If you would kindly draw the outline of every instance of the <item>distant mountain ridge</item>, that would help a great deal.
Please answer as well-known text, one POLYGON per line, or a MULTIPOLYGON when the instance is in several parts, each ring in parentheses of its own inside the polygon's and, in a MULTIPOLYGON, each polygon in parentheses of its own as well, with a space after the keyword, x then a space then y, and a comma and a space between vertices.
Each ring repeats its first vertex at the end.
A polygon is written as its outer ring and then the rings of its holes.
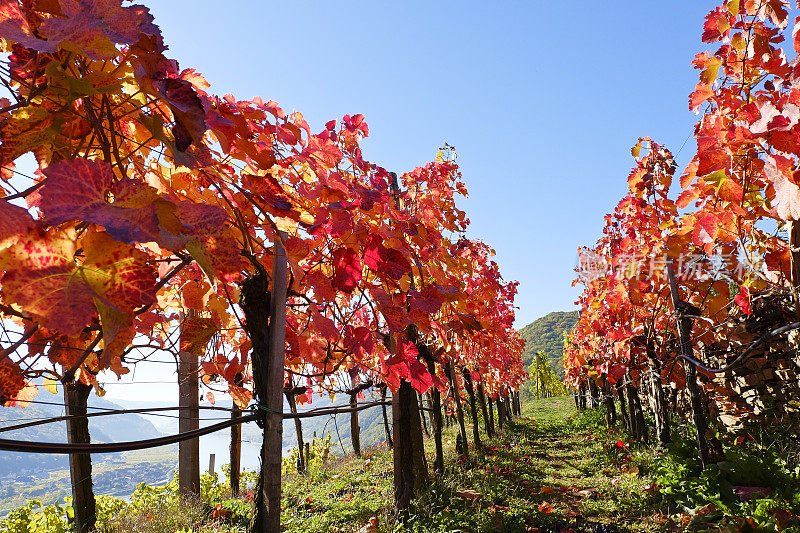
MULTIPOLYGON (((160 432, 147 420, 140 416, 132 414, 95 417, 89 418, 89 429, 93 442, 118 442, 154 438, 160 436, 160 432)), ((64 455, 50 455, 16 452, 0 452, 0 476, 24 472, 38 472, 68 467, 68 457, 64 455)), ((64 415, 64 409, 57 396, 53 396, 52 404, 32 403, 25 408, 15 407, 0 408, 0 428, 35 420, 52 418, 64 415)), ((63 421, 2 432, 2 438, 23 440, 34 442, 66 442, 66 429, 63 421)), ((95 396, 89 396, 89 412, 123 409, 122 406, 95 396)), ((47 402, 49 397, 41 394, 36 401, 47 402)))
POLYGON ((547 315, 536 320, 519 330, 520 335, 527 342, 523 356, 523 361, 526 369, 528 369, 533 360, 534 352, 544 352, 550 360, 554 370, 559 377, 563 377, 563 335, 570 332, 577 322, 580 312, 577 310, 565 312, 552 312, 547 315))

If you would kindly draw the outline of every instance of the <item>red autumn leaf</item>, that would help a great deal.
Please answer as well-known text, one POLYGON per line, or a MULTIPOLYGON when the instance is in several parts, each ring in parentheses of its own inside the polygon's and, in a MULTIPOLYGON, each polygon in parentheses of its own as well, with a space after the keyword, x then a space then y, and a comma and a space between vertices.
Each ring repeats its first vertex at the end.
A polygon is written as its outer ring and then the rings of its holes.
POLYGON ((40 320, 44 326, 69 336, 76 336, 97 316, 93 300, 95 293, 77 272, 74 257, 76 250, 75 239, 65 234, 52 234, 47 236, 32 236, 19 240, 0 254, 0 265, 5 272, 0 280, 2 298, 5 303, 18 305, 29 315, 40 320))
POLYGON ((182 322, 181 326, 180 341, 180 350, 200 357, 204 354, 209 341, 220 329, 208 318, 195 316, 191 316, 182 322))
POLYGON ((411 263, 400 251, 385 247, 382 243, 382 238, 378 235, 373 235, 369 237, 365 246, 364 263, 372 270, 380 273, 389 279, 398 280, 404 275, 411 271, 411 263))
POLYGON ((334 322, 329 318, 324 316, 318 311, 316 309, 312 309, 311 317, 314 328, 317 334, 330 341, 335 341, 339 336, 339 331, 334 322))
POLYGON ((764 174, 771 183, 775 191, 774 202, 778 217, 784 220, 796 220, 800 219, 800 187, 787 177, 784 171, 780 169, 782 161, 776 157, 772 161, 768 161, 764 166, 764 174))
POLYGON ((58 42, 45 40, 35 36, 26 16, 17 0, 0 0, 0 33, 6 40, 16 42, 28 48, 44 52, 53 52, 57 50, 58 42))
POLYGON ((371 354, 374 348, 374 342, 369 328, 362 326, 358 327, 354 327, 347 325, 344 332, 344 338, 345 348, 349 353, 358 355, 371 354))
POLYGON ((731 28, 731 15, 721 7, 718 7, 707 16, 704 26, 704 32, 702 36, 702 42, 709 43, 718 40, 728 33, 731 28))
POLYGON ((40 206, 48 223, 56 225, 72 219, 103 225, 109 234, 117 240, 127 243, 155 241, 159 239, 159 226, 154 203, 157 197, 156 191, 144 183, 133 180, 116 181, 110 165, 103 161, 92 161, 85 159, 74 159, 55 163, 43 171, 47 178, 40 190, 41 197, 40 206))
POLYGON ((344 247, 334 251, 332 260, 334 271, 334 276, 331 282, 334 287, 346 293, 351 294, 362 278, 362 265, 361 260, 357 253, 350 248, 344 247))
POLYGON ((696 112, 703 103, 713 98, 714 94, 709 86, 701 84, 697 84, 696 89, 689 97, 689 104, 690 110, 696 112))
POLYGON ((191 144, 199 145, 207 128, 205 120, 206 116, 203 104, 194 87, 190 82, 181 79, 167 78, 154 84, 158 92, 168 103, 175 118, 175 124, 173 128, 177 149, 182 152, 186 151, 191 144))
POLYGON ((27 232, 35 227, 35 222, 27 210, 0 199, 0 248, 2 248, 6 242, 10 242, 13 239, 24 236, 27 232))
POLYGON ((366 266, 372 270, 376 271, 379 270, 382 260, 382 251, 384 248, 381 243, 382 239, 377 235, 373 235, 368 238, 365 248, 363 259, 366 266))
POLYGON ((253 392, 243 387, 238 386, 229 383, 228 394, 233 398, 234 402, 238 408, 243 409, 247 407, 253 398, 253 392))
POLYGON ((792 33, 793 35, 793 42, 794 48, 797 53, 800 53, 800 17, 796 17, 795 22, 792 33))
POLYGON ((743 313, 747 315, 752 314, 752 311, 750 301, 750 295, 749 288, 745 285, 741 285, 739 292, 735 298, 735 303, 741 308, 743 313))
POLYGON ((443 300, 437 288, 429 285, 424 288, 421 292, 417 291, 409 291, 409 306, 412 311, 419 310, 431 315, 437 313, 443 304, 443 300))
POLYGON ((204 203, 200 203, 184 200, 174 202, 176 209, 175 213, 181 223, 185 228, 184 233, 190 234, 196 236, 208 235, 217 233, 223 226, 228 217, 225 210, 217 206, 204 203))
POLYGON ((414 389, 423 394, 428 391, 433 384, 433 378, 425 365, 416 358, 411 358, 406 361, 408 368, 408 375, 409 381, 414 389))
POLYGON ((83 242, 85 257, 83 263, 83 276, 96 295, 102 298, 117 309, 127 312, 155 303, 155 285, 157 276, 155 270, 147 264, 149 255, 132 247, 114 240, 108 234, 101 232, 88 233, 83 242))
POLYGON ((413 388, 421 393, 426 392, 433 384, 433 378, 423 363, 418 360, 419 353, 415 345, 408 341, 403 341, 398 347, 398 353, 386 360, 386 364, 387 368, 394 378, 391 382, 396 382, 398 386, 400 378, 408 380, 413 388))
MULTIPOLYGON (((26 112, 22 118, 11 117, 0 122, 0 135, 4 141, 0 145, 0 162, 5 168, 22 154, 35 150, 52 142, 55 133, 52 128, 54 117, 43 107, 36 108, 26 108, 26 112)), ((6 35, 0 31, 0 35, 6 35)))
POLYGON ((290 236, 286 239, 285 246, 285 250, 290 261, 296 264, 302 260, 310 253, 312 241, 308 241, 296 236, 290 236))
MULTIPOLYGON (((212 512, 212 520, 224 519, 231 515, 231 511, 227 509, 223 508, 221 503, 218 503, 212 512)), ((214 404, 213 400, 211 403, 214 404)), ((208 393, 209 395, 212 393, 208 393)), ((213 399, 213 394, 212 397, 213 399)))
POLYGON ((235 281, 241 278, 242 272, 246 267, 245 261, 241 254, 241 246, 234 235, 233 230, 227 228, 223 231, 213 235, 199 237, 199 242, 207 257, 214 271, 218 277, 228 282, 235 281))
MULTIPOLYGON (((90 58, 99 60, 110 59, 118 54, 114 43, 130 45, 136 43, 142 34, 153 36, 160 36, 160 30, 152 23, 153 18, 148 9, 141 5, 121 6, 119 0, 61 0, 61 9, 64 17, 51 17, 42 22, 39 31, 47 40, 47 44, 37 43, 31 47, 41 51, 54 51, 56 45, 66 41, 77 46, 90 58)), ((67 49, 74 48, 70 46, 62 46, 67 49)))
POLYGON ((25 388, 27 384, 21 369, 18 364, 12 361, 7 356, 0 360, 0 406, 7 406, 10 402, 16 398, 17 394, 25 388))

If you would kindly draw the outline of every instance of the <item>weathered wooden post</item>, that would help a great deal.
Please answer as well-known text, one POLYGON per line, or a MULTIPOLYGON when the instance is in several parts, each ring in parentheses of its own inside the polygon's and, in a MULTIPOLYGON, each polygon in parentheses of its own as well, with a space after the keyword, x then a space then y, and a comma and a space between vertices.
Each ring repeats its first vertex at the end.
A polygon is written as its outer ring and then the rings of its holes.
POLYGON ((479 431, 479 423, 477 405, 476 396, 473 385, 472 376, 468 369, 464 368, 462 374, 462 375, 469 400, 470 408, 470 413, 473 423, 473 441, 474 439, 476 453, 479 453, 481 446, 479 431))
MULTIPOLYGON (((427 464, 424 453, 423 440, 420 415, 416 391, 407 380, 401 379, 399 390, 392 397, 393 427, 394 442, 393 451, 394 492, 396 509, 404 516, 414 495, 419 493, 428 485, 428 475, 427 464)), ((416 342, 416 329, 411 326, 405 337, 410 342, 416 342)), ((399 350, 397 342, 390 341, 390 351, 399 350)))
POLYGON ((648 331, 646 342, 646 351, 651 367, 651 387, 653 395, 654 405, 654 416, 656 424, 656 436, 660 444, 666 444, 671 442, 671 435, 669 414, 666 395, 662 385, 661 364, 656 355, 654 341, 652 337, 652 333, 648 331))
POLYGON ((610 384, 607 380, 605 375, 602 376, 603 382, 603 386, 602 391, 606 406, 606 414, 608 427, 616 426, 616 410, 614 401, 614 397, 612 393, 610 384))
POLYGON ((469 458, 468 443, 466 433, 466 429, 460 393, 458 389, 458 384, 455 370, 452 364, 448 361, 445 365, 444 370, 448 377, 456 408, 456 414, 459 426, 459 433, 463 446, 462 450, 459 451, 465 458, 469 458))
POLYGON ((387 446, 391 449, 393 445, 391 429, 389 425, 387 409, 386 403, 387 395, 387 386, 385 383, 381 383, 379 386, 381 394, 381 400, 382 404, 381 406, 386 440, 387 446))
MULTIPOLYGON (((235 424, 231 426, 230 459, 230 483, 232 495, 237 496, 240 492, 241 447, 241 424, 235 424)), ((231 414, 232 421, 241 417, 241 411, 234 402, 231 414)), ((243 377, 241 373, 237 373, 234 379, 235 386, 240 386, 243 382, 243 377)))
MULTIPOLYGON (((187 330, 189 322, 197 316, 196 310, 188 310, 184 315, 180 326, 181 330, 181 348, 179 352, 178 377, 179 393, 179 432, 182 433, 199 429, 199 358, 196 352, 197 348, 188 337, 187 330)), ((199 437, 179 442, 178 465, 179 493, 183 499, 193 499, 199 497, 200 491, 200 472, 199 437)))
POLYGON ((479 381, 477 385, 477 393, 480 406, 484 422, 485 430, 487 434, 487 437, 491 439, 493 436, 493 428, 490 424, 489 413, 488 415, 487 409, 486 396, 483 387, 482 382, 479 381))
MULTIPOLYGON (((86 533, 94 530, 96 519, 95 497, 93 492, 91 455, 87 453, 74 453, 69 455, 70 475, 72 484, 73 508, 75 515, 75 531, 79 533, 86 533)), ((67 442, 71 444, 90 444, 90 438, 87 415, 87 409, 88 397, 92 389, 91 385, 86 385, 77 380, 64 384, 65 414, 70 417, 67 421, 67 442)))
MULTIPOLYGON (((691 362, 684 359, 684 367, 686 375, 687 388, 690 395, 690 402, 692 409, 692 417, 695 428, 701 462, 704 468, 710 463, 711 459, 705 434, 707 425, 697 382, 697 373, 695 365, 691 362)), ((680 300, 677 284, 671 261, 667 266, 672 302, 678 319, 678 333, 681 355, 693 357, 693 350, 691 336, 692 323, 690 319, 684 316, 684 311, 688 304, 680 300)))
POLYGON ((491 435, 492 439, 495 435, 494 416, 493 400, 490 395, 487 400, 487 408, 489 417, 488 418, 488 424, 487 428, 491 430, 491 435))
POLYGON ((280 533, 281 497, 281 485, 283 397, 285 350, 286 303, 288 278, 287 257, 281 242, 286 236, 281 233, 276 239, 273 250, 272 289, 271 294, 267 273, 258 264, 257 273, 243 282, 240 303, 245 315, 245 328, 251 340, 253 355, 253 371, 255 396, 264 415, 264 435, 261 452, 261 468, 255 500, 254 516, 250 529, 251 533, 280 533))
MULTIPOLYGON (((305 451, 302 427, 302 422, 299 417, 295 417, 294 422, 296 434, 298 456, 297 467, 297 471, 301 473, 306 471, 307 461, 305 457, 305 451)), ((297 407, 296 396, 297 389, 290 385, 284 392, 284 394, 290 409, 291 415, 297 415, 298 411, 297 407)))

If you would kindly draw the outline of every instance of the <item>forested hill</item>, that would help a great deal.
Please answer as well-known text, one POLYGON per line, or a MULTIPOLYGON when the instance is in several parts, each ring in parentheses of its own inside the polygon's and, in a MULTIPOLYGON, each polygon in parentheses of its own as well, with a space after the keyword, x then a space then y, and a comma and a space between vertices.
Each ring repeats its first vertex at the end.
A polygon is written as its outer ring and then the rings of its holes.
POLYGON ((580 311, 553 312, 532 322, 520 330, 520 334, 526 342, 526 347, 523 356, 525 367, 528 368, 533 359, 533 354, 538 351, 545 353, 550 358, 554 370, 559 377, 563 377, 563 367, 562 363, 563 351, 563 334, 569 332, 574 326, 578 319, 580 311))

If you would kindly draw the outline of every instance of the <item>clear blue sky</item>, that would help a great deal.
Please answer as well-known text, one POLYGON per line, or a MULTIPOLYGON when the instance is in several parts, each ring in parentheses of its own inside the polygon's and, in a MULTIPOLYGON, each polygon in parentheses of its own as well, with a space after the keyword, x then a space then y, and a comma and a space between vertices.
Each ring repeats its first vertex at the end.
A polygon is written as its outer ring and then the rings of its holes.
MULTIPOLYGON (((497 250, 497 260, 506 279, 520 280, 518 328, 553 310, 571 310, 579 289, 571 287, 577 246, 595 243, 602 228, 602 218, 626 192, 626 178, 632 165, 629 149, 639 136, 651 136, 677 153, 691 132, 696 117, 688 111, 687 100, 698 78, 690 63, 695 53, 708 48, 700 42, 703 18, 717 3, 710 0, 630 0, 559 2, 533 0, 509 2, 264 1, 231 0, 224 2, 178 0, 147 2, 163 32, 172 58, 205 74, 216 94, 232 93, 242 100, 258 95, 278 102, 286 111, 302 111, 314 131, 322 128, 326 120, 363 112, 372 132, 364 147, 366 158, 400 173, 431 160, 445 141, 455 146, 471 198, 461 204, 472 221, 470 236, 483 239, 497 250)), ((693 155, 694 141, 690 138, 677 158, 681 167, 693 155)))

